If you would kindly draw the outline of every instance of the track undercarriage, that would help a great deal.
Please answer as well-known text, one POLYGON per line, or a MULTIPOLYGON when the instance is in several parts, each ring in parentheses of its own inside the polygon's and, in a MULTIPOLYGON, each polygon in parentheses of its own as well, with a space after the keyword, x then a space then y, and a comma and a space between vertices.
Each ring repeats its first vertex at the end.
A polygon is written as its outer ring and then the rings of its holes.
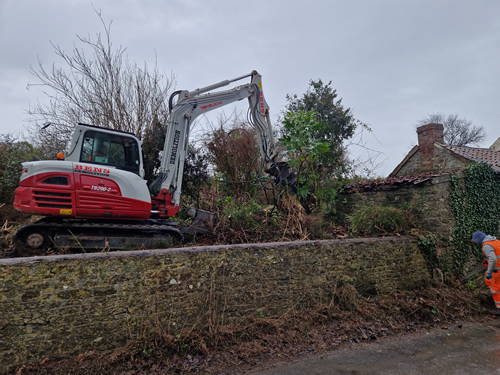
POLYGON ((186 233, 206 233, 212 225, 213 213, 207 211, 191 208, 188 214, 193 218, 190 225, 186 227, 178 227, 176 222, 152 219, 141 221, 126 221, 71 219, 56 217, 46 217, 36 222, 22 226, 14 235, 18 256, 34 255, 46 253, 48 249, 57 250, 71 250, 71 252, 91 252, 111 250, 123 250, 153 248, 167 248, 182 242, 186 233))
POLYGON ((157 246, 168 247, 183 240, 182 231, 176 227, 176 223, 155 221, 151 220, 138 222, 102 221, 73 220, 53 218, 44 218, 36 222, 24 226, 19 229, 15 236, 16 245, 32 250, 42 251, 49 249, 68 249, 84 251, 95 251, 139 248, 149 248, 157 246))

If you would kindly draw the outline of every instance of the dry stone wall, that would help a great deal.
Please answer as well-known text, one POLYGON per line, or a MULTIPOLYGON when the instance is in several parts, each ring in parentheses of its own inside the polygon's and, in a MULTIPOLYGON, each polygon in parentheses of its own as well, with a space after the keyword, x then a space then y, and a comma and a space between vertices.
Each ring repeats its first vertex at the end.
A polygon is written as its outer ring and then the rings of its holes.
MULTIPOLYGON (((426 180, 426 182, 406 184, 395 184, 389 187, 385 186, 383 190, 374 189, 367 191, 345 194, 344 193, 338 201, 337 212, 339 222, 343 223, 347 223, 347 217, 351 214, 357 205, 370 204, 381 206, 388 206, 402 208, 415 207, 418 211, 420 216, 419 221, 421 228, 430 233, 434 234, 441 244, 445 246, 450 243, 452 232, 455 226, 455 219, 450 207, 449 200, 451 189, 451 179, 450 174, 443 174, 426 180)), ((460 184, 463 179, 463 173, 456 173, 460 184)))
POLYGON ((130 339, 143 338, 160 333, 180 334, 186 330, 209 324, 224 324, 230 322, 241 322, 258 314, 281 314, 292 309, 301 309, 332 301, 332 291, 337 283, 346 276, 352 279, 359 290, 371 293, 387 293, 399 289, 410 289, 426 285, 430 281, 425 264, 414 239, 391 237, 379 239, 357 239, 206 247, 5 259, 0 259, 0 371, 13 366, 38 362, 47 357, 51 358, 73 356, 93 350, 105 350, 122 346, 130 339))

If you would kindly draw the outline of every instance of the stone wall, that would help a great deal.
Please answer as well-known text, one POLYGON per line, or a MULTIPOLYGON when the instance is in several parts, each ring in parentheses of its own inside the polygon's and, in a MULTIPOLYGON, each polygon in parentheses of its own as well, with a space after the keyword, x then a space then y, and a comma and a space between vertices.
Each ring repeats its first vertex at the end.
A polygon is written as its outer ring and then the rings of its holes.
POLYGON ((70 255, 10 259, 0 259, 0 371, 12 366, 35 363, 45 358, 73 356, 93 350, 105 350, 122 346, 130 339, 144 338, 161 333, 179 334, 202 325, 244 321, 259 314, 272 315, 332 302, 332 291, 342 278, 350 276, 359 290, 374 294, 391 292, 397 289, 410 289, 425 285, 430 281, 426 266, 414 239, 394 238, 358 239, 242 245, 70 255), (400 277, 402 269, 406 277, 400 277))
POLYGON ((427 172, 438 172, 462 169, 468 164, 466 163, 455 156, 449 151, 441 146, 435 146, 433 150, 434 150, 432 157, 428 156, 430 159, 429 163, 425 169, 421 164, 421 150, 417 150, 414 154, 410 156, 406 162, 395 175, 398 176, 407 176, 421 174, 427 172))
MULTIPOLYGON (((373 204, 381 206, 388 206, 402 208, 414 207, 419 211, 421 228, 435 235, 441 245, 445 246, 450 243, 453 229, 455 225, 455 219, 449 204, 449 196, 451 191, 450 174, 443 174, 431 178, 427 178, 424 182, 417 183, 417 180, 407 184, 394 184, 390 186, 384 185, 383 190, 375 188, 369 190, 346 194, 343 194, 341 199, 338 200, 337 211, 338 221, 346 224, 347 216, 351 214, 357 205, 362 204, 373 204)), ((463 179, 463 173, 456 173, 460 184, 463 179)))

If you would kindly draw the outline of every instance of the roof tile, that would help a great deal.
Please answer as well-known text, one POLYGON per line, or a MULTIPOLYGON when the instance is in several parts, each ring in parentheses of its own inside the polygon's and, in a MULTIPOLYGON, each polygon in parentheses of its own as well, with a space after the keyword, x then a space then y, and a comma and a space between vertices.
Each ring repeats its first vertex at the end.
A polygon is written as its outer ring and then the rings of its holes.
POLYGON ((472 161, 477 162, 483 162, 493 166, 491 167, 497 171, 500 171, 500 151, 496 151, 491 149, 480 148, 476 148, 464 146, 442 145, 447 149, 472 161))

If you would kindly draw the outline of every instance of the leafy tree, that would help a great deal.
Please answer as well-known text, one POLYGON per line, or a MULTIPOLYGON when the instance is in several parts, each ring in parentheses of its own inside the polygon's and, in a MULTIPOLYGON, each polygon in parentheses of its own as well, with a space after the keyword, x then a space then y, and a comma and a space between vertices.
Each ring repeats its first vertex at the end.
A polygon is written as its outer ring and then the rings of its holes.
POLYGON ((463 118, 459 118, 457 114, 451 114, 446 116, 440 113, 434 113, 423 119, 418 122, 419 126, 431 123, 438 123, 444 125, 444 140, 446 144, 460 146, 477 145, 485 139, 486 135, 484 127, 472 125, 472 121, 463 118))
POLYGON ((321 131, 322 123, 317 120, 317 113, 310 111, 299 111, 297 112, 288 112, 283 121, 283 136, 280 140, 281 144, 286 148, 289 159, 287 164, 296 171, 298 184, 297 193, 299 197, 304 198, 317 189, 320 181, 320 172, 317 166, 318 161, 320 157, 329 151, 329 142, 318 139, 314 135, 321 131))
MULTIPOLYGON (((166 124, 168 116, 168 94, 174 80, 159 71, 156 65, 151 69, 145 64, 141 66, 129 62, 125 54, 126 49, 121 46, 114 48, 111 39, 111 23, 105 24, 99 12, 98 14, 104 28, 104 35, 98 33, 95 38, 76 36, 80 46, 76 46, 71 52, 67 52, 57 45, 53 44, 56 56, 60 59, 61 65, 53 64, 50 68, 46 68, 39 59, 37 69, 32 68, 32 73, 37 79, 36 86, 43 87, 43 92, 49 100, 48 104, 38 103, 29 109, 28 113, 35 124, 33 143, 43 149, 43 157, 52 158, 65 147, 69 140, 75 124, 81 122, 134 133, 138 136, 145 136, 145 159, 158 160, 158 147, 154 145, 148 147, 147 143, 151 141, 158 144, 157 129, 151 129, 158 124, 166 124), (52 122, 52 126, 42 130, 42 124, 52 122)), ((150 173, 154 168, 148 168, 150 173)))
MULTIPOLYGON (((338 95, 335 89, 331 88, 331 80, 327 85, 320 79, 316 81, 310 80, 308 91, 300 97, 296 95, 287 95, 287 101, 286 112, 314 111, 316 118, 320 125, 311 133, 311 137, 316 140, 322 142, 327 142, 329 146, 328 151, 321 153, 318 157, 316 162, 318 169, 321 167, 323 176, 339 176, 345 173, 348 168, 348 163, 344 141, 352 137, 358 124, 354 118, 350 108, 345 108, 342 103, 342 99, 337 99, 338 95)), ((284 130, 284 137, 288 136, 287 132, 288 130, 284 130)))
POLYGON ((8 134, 2 134, 0 137, 0 203, 12 204, 14 197, 14 191, 19 185, 19 180, 21 173, 21 164, 23 161, 30 160, 38 153, 33 146, 27 142, 18 142, 15 138, 8 134))

